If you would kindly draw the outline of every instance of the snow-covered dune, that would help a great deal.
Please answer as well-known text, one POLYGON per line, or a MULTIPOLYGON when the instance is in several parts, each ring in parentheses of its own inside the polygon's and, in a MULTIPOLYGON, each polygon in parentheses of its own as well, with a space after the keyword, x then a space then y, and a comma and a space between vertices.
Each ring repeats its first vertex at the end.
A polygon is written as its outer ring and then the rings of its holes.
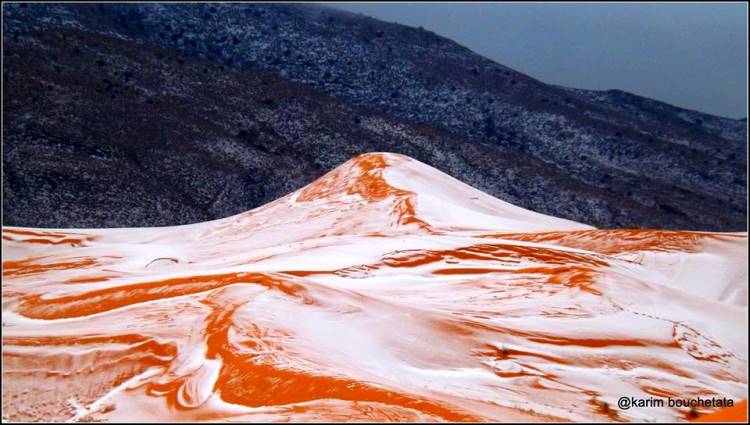
POLYGON ((169 421, 173 420, 292 421, 665 421, 686 420, 710 410, 661 407, 618 409, 618 397, 725 397, 739 401, 747 398, 747 234, 632 230, 603 230, 525 210, 492 197, 406 156, 375 152, 355 158, 302 189, 248 213, 196 225, 131 229, 55 229, 3 228, 3 416, 12 420, 54 420, 169 421))

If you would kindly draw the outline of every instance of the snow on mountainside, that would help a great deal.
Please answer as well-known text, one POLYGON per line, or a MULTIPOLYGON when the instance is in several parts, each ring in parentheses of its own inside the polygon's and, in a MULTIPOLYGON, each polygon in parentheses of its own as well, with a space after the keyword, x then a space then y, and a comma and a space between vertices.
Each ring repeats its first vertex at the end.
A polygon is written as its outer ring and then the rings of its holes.
POLYGON ((747 122, 686 110, 618 90, 592 91, 551 86, 486 58, 432 32, 313 5, 253 3, 23 4, 3 5, 4 95, 3 224, 34 227, 131 227, 186 224, 229 216, 264 204, 301 187, 356 154, 374 151, 398 152, 425 162, 494 196, 532 210, 601 227, 651 227, 682 230, 747 231, 747 122))
POLYGON ((525 210, 491 197, 417 161, 401 155, 375 153, 358 156, 305 187, 257 209, 220 220, 176 227, 71 230, 4 227, 3 232, 3 415, 9 420, 187 420, 402 421, 687 420, 689 410, 667 408, 617 409, 618 396, 747 398, 747 234, 629 230, 602 230, 525 210))

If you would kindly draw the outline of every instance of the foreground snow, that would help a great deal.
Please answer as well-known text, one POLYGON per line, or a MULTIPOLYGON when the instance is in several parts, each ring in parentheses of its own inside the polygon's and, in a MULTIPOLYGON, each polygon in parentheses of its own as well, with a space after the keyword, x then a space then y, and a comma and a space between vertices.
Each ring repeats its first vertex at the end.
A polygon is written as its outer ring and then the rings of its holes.
POLYGON ((618 397, 728 397, 738 401, 747 397, 747 235, 646 230, 602 230, 524 210, 487 195, 417 161, 394 154, 368 154, 357 157, 299 191, 247 213, 212 222, 164 228, 75 230, 3 228, 3 413, 11 420, 72 420, 411 421, 685 420, 687 409, 658 408, 617 409, 618 397))

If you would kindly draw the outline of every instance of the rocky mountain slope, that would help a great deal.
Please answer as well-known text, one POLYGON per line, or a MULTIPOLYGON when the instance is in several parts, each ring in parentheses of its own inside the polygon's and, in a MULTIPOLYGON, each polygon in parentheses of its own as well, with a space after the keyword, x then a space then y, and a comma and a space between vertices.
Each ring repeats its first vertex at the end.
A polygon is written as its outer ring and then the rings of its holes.
POLYGON ((378 150, 405 153, 507 201, 538 211, 603 227, 649 227, 713 230, 744 230, 746 226, 746 122, 696 113, 619 91, 595 92, 551 86, 495 63, 430 32, 315 6, 255 4, 14 5, 4 5, 4 224, 60 227, 77 226, 135 226, 177 224, 227 216, 261 204, 302 186, 357 153, 378 150))
POLYGON ((14 421, 144 421, 319 422, 359 420, 369 422, 490 421, 683 422, 717 410, 717 406, 619 409, 618 397, 747 400, 747 234, 637 230, 605 230, 528 211, 488 195, 402 154, 369 153, 354 158, 309 185, 252 211, 209 222, 164 228, 51 230, 13 227, 3 228, 3 419, 14 421))

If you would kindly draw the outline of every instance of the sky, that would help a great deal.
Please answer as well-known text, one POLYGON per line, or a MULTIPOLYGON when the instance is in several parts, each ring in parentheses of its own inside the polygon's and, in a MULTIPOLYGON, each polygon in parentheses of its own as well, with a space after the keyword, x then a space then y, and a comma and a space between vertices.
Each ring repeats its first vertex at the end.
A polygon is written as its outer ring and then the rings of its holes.
POLYGON ((741 3, 491 3, 335 3, 327 6, 360 13, 386 21, 424 28, 451 39, 495 61, 547 83, 594 90, 620 89, 682 107, 721 116, 736 118, 747 117, 747 4, 741 3))

